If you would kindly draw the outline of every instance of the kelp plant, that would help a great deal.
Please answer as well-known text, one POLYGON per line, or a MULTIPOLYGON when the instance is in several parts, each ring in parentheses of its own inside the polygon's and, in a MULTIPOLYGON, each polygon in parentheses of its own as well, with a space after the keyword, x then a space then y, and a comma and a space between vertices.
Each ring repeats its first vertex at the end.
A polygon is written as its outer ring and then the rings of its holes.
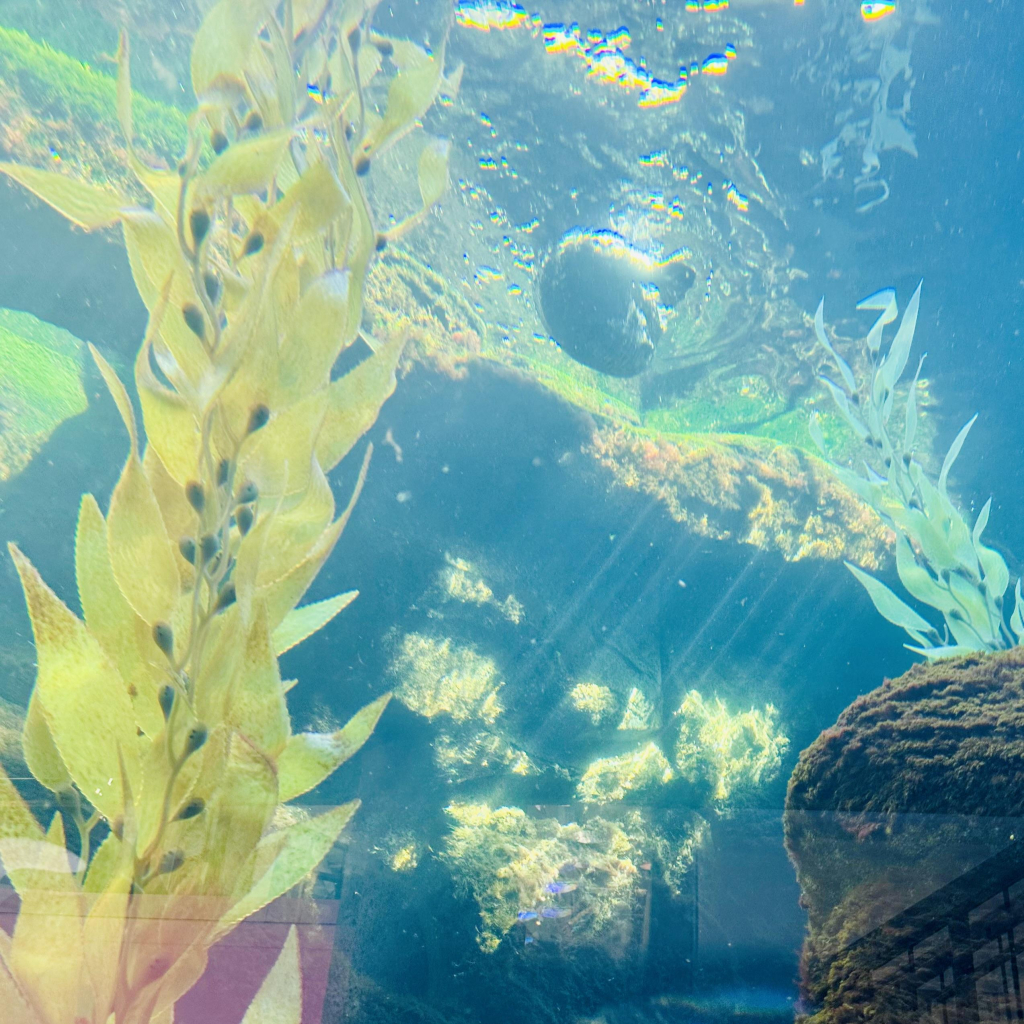
MULTIPOLYGON (((56 172, 7 164, 2 169, 83 229, 122 226, 133 276, 151 317, 133 370, 146 433, 143 442, 126 389, 99 352, 92 352, 129 432, 130 452, 105 516, 91 494, 82 499, 74 555, 83 621, 65 606, 16 546, 10 548, 23 584, 36 641, 38 672, 23 732, 24 758, 36 780, 52 792, 58 809, 44 829, 6 775, 0 772, 0 856, 21 900, 13 937, 0 930, 0 999, 7 1024, 172 1024, 175 1002, 203 975, 210 946, 244 919, 313 872, 356 809, 356 801, 315 816, 283 806, 324 781, 369 736, 388 699, 380 697, 335 734, 292 733, 277 657, 331 620, 356 594, 296 606, 339 539, 366 473, 368 451, 351 500, 339 516, 325 474, 354 447, 394 388, 402 337, 385 340, 358 367, 332 380, 333 363, 359 332, 365 274, 381 242, 360 179, 373 160, 422 116, 443 84, 441 55, 370 30, 373 3, 286 0, 280 8, 255 0, 222 0, 210 10, 195 39, 190 72, 200 108, 191 116, 189 151, 174 171, 151 169, 134 153, 127 42, 119 51, 118 112, 131 169, 152 200, 150 208, 56 172), (383 117, 373 116, 363 90, 384 59, 394 63, 383 117)), ((301 1015, 298 947, 294 930, 244 1020, 298 1024, 301 1015)), ((419 163, 424 211, 439 197, 446 179, 446 145, 431 142, 419 163)))
MULTIPOLYGON (((822 377, 842 418, 869 451, 859 470, 832 465, 842 482, 861 497, 895 533, 896 569, 909 595, 940 612, 946 625, 943 633, 881 582, 850 563, 846 565, 866 589, 878 612, 905 630, 915 642, 906 646, 930 660, 978 651, 993 651, 1015 646, 1024 636, 1024 600, 1019 579, 1015 591, 1015 606, 1007 621, 1004 599, 1010 576, 1003 558, 980 540, 989 518, 991 499, 984 504, 972 529, 948 495, 947 479, 976 416, 959 431, 945 457, 936 483, 932 483, 914 452, 917 418, 916 396, 923 355, 907 391, 902 431, 891 432, 889 426, 900 379, 907 365, 916 325, 921 289, 919 284, 906 309, 889 348, 883 353, 882 332, 898 315, 894 289, 885 289, 861 301, 856 308, 880 311, 865 340, 869 379, 858 382, 850 366, 830 344, 823 325, 823 299, 815 315, 816 336, 839 370, 839 382, 822 377)), ((811 436, 827 459, 824 437, 816 418, 811 417, 811 436)))

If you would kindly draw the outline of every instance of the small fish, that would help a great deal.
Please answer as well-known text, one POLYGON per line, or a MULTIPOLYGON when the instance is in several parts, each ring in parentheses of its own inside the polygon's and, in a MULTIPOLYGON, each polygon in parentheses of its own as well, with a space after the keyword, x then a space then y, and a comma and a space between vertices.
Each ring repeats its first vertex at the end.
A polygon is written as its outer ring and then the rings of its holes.
POLYGON ((560 919, 568 916, 572 912, 566 908, 552 907, 544 907, 540 913, 541 917, 547 919, 560 919))
POLYGON ((554 895, 560 895, 570 893, 576 890, 577 884, 573 882, 554 881, 545 885, 545 891, 554 895))
POLYGON ((527 935, 524 941, 524 945, 533 943, 535 938, 531 935, 527 935))
POLYGON ((526 922, 538 919, 538 913, 534 910, 520 910, 517 915, 517 919, 522 922, 526 922))

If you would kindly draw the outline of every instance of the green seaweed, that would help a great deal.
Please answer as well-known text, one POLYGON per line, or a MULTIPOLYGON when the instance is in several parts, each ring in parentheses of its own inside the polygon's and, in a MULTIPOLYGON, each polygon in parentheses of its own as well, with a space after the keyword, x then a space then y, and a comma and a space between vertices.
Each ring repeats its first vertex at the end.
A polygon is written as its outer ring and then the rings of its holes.
POLYGON ((22 470, 52 433, 62 422, 84 411, 88 404, 81 380, 83 344, 68 332, 26 313, 0 308, 0 454, 0 480, 8 479, 22 470))

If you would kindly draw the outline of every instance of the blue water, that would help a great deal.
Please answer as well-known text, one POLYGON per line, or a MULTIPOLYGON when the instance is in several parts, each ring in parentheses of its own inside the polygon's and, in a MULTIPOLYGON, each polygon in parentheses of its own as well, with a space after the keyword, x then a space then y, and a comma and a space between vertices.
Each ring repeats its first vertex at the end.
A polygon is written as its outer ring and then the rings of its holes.
MULTIPOLYGON (((656 495, 615 485, 588 451, 602 416, 511 370, 512 357, 452 373, 416 364, 367 435, 376 448, 368 480, 340 545, 312 586, 307 601, 358 588, 360 598, 325 630, 282 658, 282 677, 301 679, 288 701, 297 728, 333 729, 385 690, 400 690, 365 749, 307 798, 311 806, 364 801, 316 891, 339 912, 326 1024, 386 1022, 787 1021, 804 1008, 798 983, 808 915, 782 840, 787 781, 800 753, 854 701, 917 662, 837 559, 788 561, 779 553, 689 531, 656 495), (673 779, 603 810, 586 805, 578 787, 591 764, 653 743, 668 751, 675 710, 692 690, 739 713, 772 705, 788 742, 763 780, 717 799, 713 782, 673 779), (517 809, 540 830, 508 847, 541 847, 545 830, 579 825, 575 860, 559 853, 547 915, 530 895, 488 948, 479 863, 451 854, 456 819, 445 808, 466 803, 517 809), (399 652, 408 637, 443 639, 493 660, 500 683, 500 729, 475 733, 403 696, 399 652), (594 817, 606 813, 621 825, 634 812, 644 820, 645 840, 620 857, 633 881, 599 927, 576 882, 612 892, 616 866, 594 867, 594 817), (654 709, 644 724, 591 723, 570 705, 574 685, 613 682, 623 711, 631 684, 644 689, 654 709), (515 746, 514 755, 475 753, 447 771, 440 749, 496 737, 515 746), (460 559, 492 595, 475 605, 443 590, 460 559), (671 874, 693 828, 694 814, 704 823, 685 870, 671 874), (503 609, 510 595, 522 608, 521 622, 503 609), (519 754, 536 770, 512 769, 519 754)), ((494 342, 540 330, 530 286, 567 231, 620 231, 693 249, 695 332, 713 353, 696 368, 661 367, 666 340, 631 395, 649 414, 737 365, 764 368, 758 349, 788 344, 795 354, 774 379, 794 407, 819 385, 807 370, 814 308, 824 294, 826 321, 859 338, 871 322, 852 313, 859 298, 892 285, 901 308, 924 279, 913 357, 927 351, 931 467, 967 419, 980 414, 950 481, 970 521, 991 495, 988 539, 1017 579, 1024 550, 1020 402, 1024 384, 1024 71, 1024 20, 1013 0, 969 4, 898 0, 890 16, 868 22, 856 0, 733 0, 727 9, 690 12, 680 0, 545 0, 536 25, 484 32, 453 21, 448 0, 396 0, 376 8, 374 29, 446 49, 446 68, 466 64, 460 96, 424 116, 426 130, 452 139, 452 183, 441 210, 407 246, 473 308, 494 342), (541 23, 611 30, 623 24, 654 75, 677 82, 679 70, 734 45, 724 76, 692 75, 682 100, 653 111, 637 107, 637 93, 587 77, 576 55, 545 52, 541 23), (863 147, 886 53, 909 69, 884 82, 907 145, 881 145, 867 174, 863 147), (713 321, 718 300, 743 295, 752 323, 727 351, 713 348, 741 314, 713 321), (637 196, 686 191, 687 210, 675 220, 637 196), (498 289, 481 285, 481 266, 503 275, 498 289), (537 257, 516 266, 509 237, 537 257), (729 181, 751 200, 745 211, 724 190, 729 181), (828 144, 839 137, 838 162, 826 172, 828 144), (637 158, 665 148, 667 164, 637 158), (505 285, 525 282, 522 303, 505 285)), ((57 216, 0 182, 0 303, 62 326, 127 365, 147 320, 118 240, 69 230, 57 216)), ((0 483, 0 539, 22 545, 50 585, 76 608, 73 536, 81 493, 110 494, 123 458, 123 429, 91 364, 83 371, 89 411, 61 425, 21 475, 0 483)), ((32 685, 31 632, 12 565, 0 568, 0 698, 23 710, 32 685)), ((343 504, 359 469, 361 445, 330 476, 343 504)), ((188 106, 184 87, 159 96, 188 106)), ((586 304, 586 280, 565 301, 586 304)), ((53 42, 74 49, 74 33, 53 42)), ((47 797, 23 778, 32 799, 47 797)))

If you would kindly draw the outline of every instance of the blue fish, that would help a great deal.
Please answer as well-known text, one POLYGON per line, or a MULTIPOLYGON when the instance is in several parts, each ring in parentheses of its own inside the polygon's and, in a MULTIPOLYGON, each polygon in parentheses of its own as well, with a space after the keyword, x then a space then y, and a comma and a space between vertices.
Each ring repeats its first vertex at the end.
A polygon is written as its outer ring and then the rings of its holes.
POLYGON ((539 916, 535 910, 520 910, 517 915, 518 920, 522 922, 534 920, 539 916))
POLYGON ((546 907, 541 910, 541 917, 549 919, 554 919, 566 917, 571 913, 567 908, 546 907))
POLYGON ((577 888, 577 884, 573 882, 555 881, 545 885, 545 891, 555 895, 570 893, 577 888))

